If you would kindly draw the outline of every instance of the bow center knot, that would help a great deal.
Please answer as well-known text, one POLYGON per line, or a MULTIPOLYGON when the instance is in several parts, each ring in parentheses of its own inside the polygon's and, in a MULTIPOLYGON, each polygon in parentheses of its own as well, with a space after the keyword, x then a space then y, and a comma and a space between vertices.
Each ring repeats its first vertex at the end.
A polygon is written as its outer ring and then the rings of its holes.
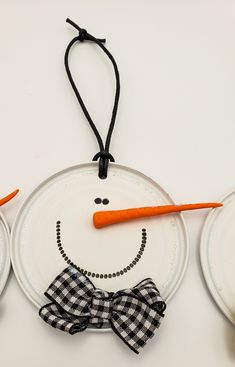
POLYGON ((106 291, 104 291, 100 289, 95 289, 93 295, 92 300, 91 298, 90 311, 91 317, 105 320, 110 319, 110 316, 112 312, 113 305, 113 301, 112 297, 113 293, 110 293, 106 291))

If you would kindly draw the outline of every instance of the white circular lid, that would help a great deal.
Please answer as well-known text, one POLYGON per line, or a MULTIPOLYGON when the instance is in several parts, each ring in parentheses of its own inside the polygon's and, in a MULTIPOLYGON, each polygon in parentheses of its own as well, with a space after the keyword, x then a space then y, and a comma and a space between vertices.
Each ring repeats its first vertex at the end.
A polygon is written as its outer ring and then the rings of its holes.
POLYGON ((90 163, 72 167, 60 172, 46 180, 30 195, 21 208, 17 216, 12 230, 11 241, 11 254, 14 271, 21 287, 29 299, 38 307, 42 306, 48 302, 44 294, 48 286, 61 271, 68 266, 59 252, 56 240, 56 221, 61 220, 61 236, 63 245, 66 252, 75 264, 96 273, 112 273, 129 264, 134 258, 141 244, 142 234, 142 228, 146 228, 147 240, 145 250, 140 260, 132 270, 119 277, 107 279, 92 279, 95 286, 111 291, 134 286, 140 281, 147 277, 152 277, 165 300, 172 296, 182 280, 186 268, 188 257, 188 246, 186 230, 183 218, 180 213, 154 218, 145 218, 100 229, 96 229, 93 225, 92 220, 93 212, 101 210, 110 210, 155 205, 174 204, 169 196, 158 184, 139 172, 120 165, 109 164, 108 178, 104 180, 99 179, 97 163, 90 163), (96 198, 109 199, 108 205, 94 203, 96 198))
POLYGON ((224 197, 222 201, 223 207, 211 211, 208 216, 204 225, 201 238, 200 253, 201 264, 206 283, 213 298, 220 309, 231 322, 235 325, 235 279, 234 275, 235 263, 235 191, 234 191, 224 197))
POLYGON ((6 284, 8 277, 10 269, 10 262, 9 241, 9 231, 8 226, 4 218, 2 213, 0 213, 0 296, 6 284))

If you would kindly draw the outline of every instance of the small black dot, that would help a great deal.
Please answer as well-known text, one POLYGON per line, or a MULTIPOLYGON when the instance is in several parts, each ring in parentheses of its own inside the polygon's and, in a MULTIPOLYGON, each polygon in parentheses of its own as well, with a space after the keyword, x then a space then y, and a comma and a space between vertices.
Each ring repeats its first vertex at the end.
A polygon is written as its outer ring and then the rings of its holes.
POLYGON ((104 274, 104 278, 107 278, 108 275, 106 274, 104 274))
POLYGON ((116 272, 116 275, 119 276, 120 274, 120 272, 116 272))
POLYGON ((58 219, 57 224, 60 224, 62 222, 59 220, 58 219))
POLYGON ((115 277, 116 277, 116 273, 113 273, 112 276, 115 277))
POLYGON ((142 244, 146 244, 146 240, 144 238, 142 241, 142 244))
POLYGON ((65 258, 65 261, 69 260, 68 259, 67 255, 65 258))
POLYGON ((105 200, 104 198, 102 202, 105 206, 106 205, 110 202, 109 201, 106 197, 105 200))
POLYGON ((122 270, 126 273, 127 272, 127 268, 125 268, 122 270))
POLYGON ((90 276, 91 276, 91 272, 88 272, 87 275, 90 276))
POLYGON ((134 264, 135 266, 134 262, 130 264, 130 268, 133 268, 134 264))
POLYGON ((123 269, 122 271, 121 269, 120 274, 123 275, 124 271, 123 273, 123 269))
POLYGON ((103 278, 103 274, 100 274, 100 278, 103 278))
POLYGON ((92 273, 91 276, 94 277, 95 277, 95 273, 92 273))
POLYGON ((133 266, 136 265, 136 260, 133 260, 132 264, 133 266))
POLYGON ((143 252, 141 249, 138 254, 140 255, 140 258, 142 256, 143 252))
POLYGON ((144 232, 146 232, 146 229, 144 228, 141 230, 144 232))
POLYGON ((88 274, 87 273, 86 269, 84 272, 84 275, 88 274))
POLYGON ((100 276, 97 272, 96 277, 96 278, 100 278, 98 277, 100 276))
POLYGON ((108 277, 111 278, 112 276, 112 274, 108 274, 108 277))
POLYGON ((71 264, 71 260, 69 258, 67 262, 69 264, 71 264))
POLYGON ((136 258, 133 260, 137 262, 139 261, 139 259, 136 255, 136 258))
POLYGON ((102 201, 101 198, 97 198, 93 201, 97 204, 101 204, 102 201))
POLYGON ((140 253, 139 255, 138 253, 137 258, 140 259, 141 257, 140 253))
POLYGON ((62 253, 60 254, 64 254, 64 250, 59 251, 62 253))
MULTIPOLYGON (((62 257, 64 258, 66 255, 67 254, 63 254, 62 257)), ((61 253, 62 253, 62 252, 61 251, 61 253)))
POLYGON ((127 266, 127 270, 130 270, 130 266, 131 265, 127 266))

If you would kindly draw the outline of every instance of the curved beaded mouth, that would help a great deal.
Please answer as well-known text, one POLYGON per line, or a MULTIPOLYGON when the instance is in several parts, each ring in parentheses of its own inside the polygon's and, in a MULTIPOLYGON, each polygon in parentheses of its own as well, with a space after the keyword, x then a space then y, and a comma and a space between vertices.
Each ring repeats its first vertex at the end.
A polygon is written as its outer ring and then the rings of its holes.
POLYGON ((61 241, 61 222, 59 219, 56 223, 56 230, 57 246, 60 253, 65 262, 69 265, 72 266, 80 272, 89 277, 105 279, 112 278, 124 275, 134 267, 140 260, 144 252, 146 246, 147 240, 147 233, 145 228, 142 228, 142 235, 141 244, 139 248, 138 252, 135 257, 127 266, 123 268, 118 271, 111 273, 96 273, 86 269, 82 268, 74 263, 69 257, 65 251, 61 241))

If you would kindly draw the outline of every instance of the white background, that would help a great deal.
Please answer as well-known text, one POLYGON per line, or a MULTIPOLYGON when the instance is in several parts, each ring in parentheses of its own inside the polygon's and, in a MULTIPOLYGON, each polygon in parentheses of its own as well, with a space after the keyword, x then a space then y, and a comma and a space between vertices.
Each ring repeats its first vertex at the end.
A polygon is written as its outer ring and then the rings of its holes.
MULTIPOLYGON (((2 209, 10 225, 24 199, 40 182, 52 174, 68 166, 89 161, 98 150, 93 136, 86 123, 67 80, 63 64, 63 57, 66 45, 76 33, 66 22, 65 18, 70 17, 95 35, 107 38, 107 46, 116 58, 121 73, 121 97, 116 129, 113 136, 111 150, 117 162, 140 170, 160 183, 178 203, 217 200, 235 187, 235 106, 235 2, 226 0, 151 1, 77 0, 39 0, 0 0, 0 104, 1 132, 0 155, 1 177, 0 196, 17 187, 21 189, 20 196, 2 209)), ((200 234, 206 212, 184 214, 189 229, 190 243, 189 267, 181 287, 169 304, 167 314, 158 334, 137 357, 111 333, 91 333, 70 337, 45 326, 38 317, 36 310, 25 297, 12 274, 0 301, 0 362, 2 366, 64 366, 69 365, 92 366, 195 366, 235 366, 235 329, 221 314, 209 295, 202 278, 198 256, 200 234)), ((75 75, 79 77, 80 89, 102 133, 106 132, 112 104, 114 87, 112 68, 104 55, 93 46, 85 44, 73 51, 71 65, 75 75)))

